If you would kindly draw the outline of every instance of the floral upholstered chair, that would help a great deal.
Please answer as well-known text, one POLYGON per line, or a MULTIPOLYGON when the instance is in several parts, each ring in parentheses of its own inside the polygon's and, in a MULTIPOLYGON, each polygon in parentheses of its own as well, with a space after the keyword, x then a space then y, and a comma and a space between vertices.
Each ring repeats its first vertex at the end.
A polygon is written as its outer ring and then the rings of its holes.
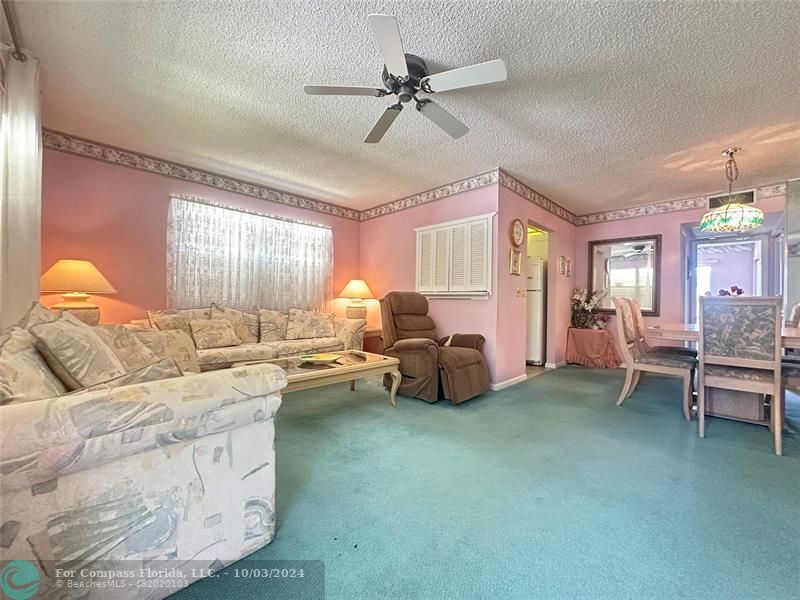
POLYGON ((647 351, 643 345, 636 323, 636 319, 632 305, 626 298, 613 298, 617 317, 618 337, 621 353, 626 365, 626 375, 623 388, 617 402, 618 407, 632 394, 638 383, 643 372, 650 372, 680 377, 683 382, 683 412, 686 420, 691 420, 692 393, 692 384, 696 362, 695 357, 677 354, 668 354, 661 352, 647 351))
POLYGON ((663 354, 685 356, 693 358, 697 358, 697 351, 693 349, 680 346, 664 346, 660 345, 654 346, 650 346, 646 339, 646 328, 643 317, 641 306, 638 300, 634 298, 620 298, 620 300, 628 302, 631 308, 639 340, 640 349, 644 352, 662 353, 663 354))
POLYGON ((700 297, 699 376, 698 406, 700 438, 705 436, 706 387, 749 392, 771 396, 770 427, 773 431, 775 454, 782 455, 783 412, 781 386, 781 354, 782 350, 781 333, 781 299, 774 297, 723 297, 700 297))

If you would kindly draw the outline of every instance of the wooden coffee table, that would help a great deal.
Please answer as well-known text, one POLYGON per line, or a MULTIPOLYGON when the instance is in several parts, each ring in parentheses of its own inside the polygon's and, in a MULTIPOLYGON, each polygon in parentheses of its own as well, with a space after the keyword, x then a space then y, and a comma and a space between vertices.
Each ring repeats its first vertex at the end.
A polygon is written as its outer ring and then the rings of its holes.
POLYGON ((389 374, 392 378, 392 386, 390 392, 390 403, 396 407, 396 393, 401 381, 401 375, 399 371, 399 359, 362 351, 340 351, 330 353, 340 355, 340 359, 333 363, 321 364, 304 363, 299 356, 286 357, 277 359, 241 362, 231 365, 234 367, 255 364, 267 363, 279 365, 287 374, 288 384, 281 392, 286 393, 325 386, 348 381, 351 381, 351 390, 355 390, 355 381, 368 377, 389 374))

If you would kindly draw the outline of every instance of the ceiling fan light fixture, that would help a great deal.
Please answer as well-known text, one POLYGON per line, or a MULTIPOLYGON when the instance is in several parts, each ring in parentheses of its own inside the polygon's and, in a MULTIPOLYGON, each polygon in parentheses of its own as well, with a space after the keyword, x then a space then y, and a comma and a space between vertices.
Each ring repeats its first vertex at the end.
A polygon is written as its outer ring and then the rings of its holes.
POLYGON ((726 176, 729 185, 728 196, 729 202, 709 211, 702 217, 699 227, 700 231, 706 233, 721 233, 742 232, 760 227, 764 221, 763 211, 755 206, 733 202, 732 188, 734 181, 738 178, 739 172, 735 159, 735 154, 742 149, 736 146, 725 150, 721 153, 728 158, 725 168, 726 176))

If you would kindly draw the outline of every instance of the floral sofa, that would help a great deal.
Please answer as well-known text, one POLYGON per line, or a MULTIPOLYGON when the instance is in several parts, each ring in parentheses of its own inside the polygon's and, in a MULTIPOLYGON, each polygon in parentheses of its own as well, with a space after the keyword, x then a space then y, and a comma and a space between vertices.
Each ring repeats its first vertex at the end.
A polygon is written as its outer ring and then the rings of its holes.
POLYGON ((175 359, 152 351, 158 344, 145 344, 125 327, 89 327, 66 313, 58 316, 35 304, 26 316, 0 339, 0 564, 15 560, 29 561, 41 573, 41 595, 56 598, 162 598, 176 591, 175 587, 56 589, 57 569, 99 571, 111 564, 127 569, 191 563, 195 576, 235 561, 272 541, 275 530, 275 416, 281 404, 281 390, 286 384, 286 374, 273 364, 261 364, 184 376, 175 359))
MULTIPOLYGON (((145 330, 171 331, 187 344, 184 353, 194 354, 188 343, 193 343, 196 353, 196 363, 201 371, 227 368, 236 363, 272 359, 301 354, 346 350, 362 350, 367 320, 340 318, 331 313, 320 313, 291 308, 287 311, 261 309, 257 311, 244 311, 217 304, 204 308, 157 310, 148 311, 148 319, 130 321, 128 326, 137 330, 137 335, 146 338, 145 330), (184 332, 185 337, 175 333, 184 332)), ((189 356, 190 370, 194 370, 194 358, 189 356)))

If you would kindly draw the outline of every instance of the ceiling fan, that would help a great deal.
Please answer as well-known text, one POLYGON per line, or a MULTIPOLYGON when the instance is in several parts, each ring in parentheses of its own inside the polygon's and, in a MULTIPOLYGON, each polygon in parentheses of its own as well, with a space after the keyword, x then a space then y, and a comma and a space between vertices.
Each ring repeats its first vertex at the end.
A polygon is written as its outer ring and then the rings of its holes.
POLYGON ((308 85, 304 86, 305 93, 311 95, 346 95, 384 97, 391 94, 397 96, 398 102, 387 108, 364 140, 367 143, 378 143, 402 110, 404 104, 413 100, 417 110, 456 140, 469 131, 468 127, 443 108, 428 98, 419 98, 420 93, 431 94, 503 81, 507 78, 506 66, 502 60, 494 60, 430 75, 424 60, 416 55, 404 53, 398 25, 393 15, 371 14, 368 19, 378 43, 379 49, 385 63, 382 76, 384 88, 341 86, 328 86, 308 85))

